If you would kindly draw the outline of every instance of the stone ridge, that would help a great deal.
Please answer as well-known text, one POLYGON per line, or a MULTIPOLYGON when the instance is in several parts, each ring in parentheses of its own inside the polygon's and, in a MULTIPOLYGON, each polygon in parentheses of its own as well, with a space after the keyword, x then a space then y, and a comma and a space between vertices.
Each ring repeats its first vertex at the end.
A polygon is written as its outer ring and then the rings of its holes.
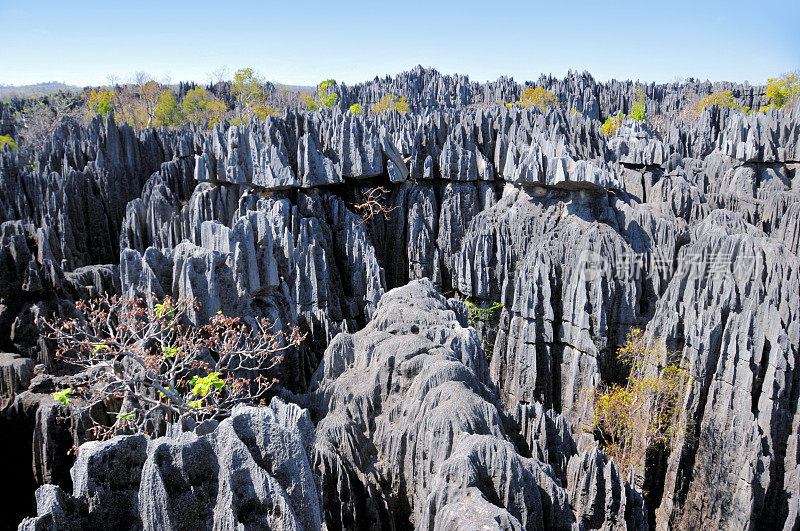
MULTIPOLYGON (((280 395, 308 407, 316 418, 309 465, 321 479, 318 508, 327 528, 354 528, 363 520, 376 527, 465 528, 483 523, 503 527, 666 528, 695 526, 707 521, 724 528, 770 527, 792 529, 798 523, 798 406, 800 187, 800 106, 750 115, 715 106, 689 118, 678 115, 692 95, 730 88, 740 104, 757 107, 763 103, 758 87, 694 82, 646 86, 648 125, 626 118, 614 136, 602 135, 599 118, 629 110, 634 83, 596 83, 587 73, 536 81, 556 93, 563 105, 542 111, 493 104, 517 98, 523 87, 508 79, 485 85, 420 69, 341 90, 340 107, 311 114, 294 109, 240 127, 222 123, 211 130, 139 130, 97 118, 86 127, 64 124, 36 154, 5 150, 0 155, 0 339, 1 429, 14 434, 0 450, 29 484, 55 483, 69 490, 70 447, 86 442, 85 419, 70 421, 49 394, 65 375, 34 323, 38 315, 71 315, 71 301, 107 293, 159 298, 167 295, 198 298, 197 324, 218 311, 245 318, 264 317, 308 331, 308 339, 282 363, 280 395), (623 475, 586 431, 592 421, 592 390, 615 381, 614 353, 631 327, 645 328, 652 339, 662 338, 693 373, 680 419, 688 428, 646 469, 623 475), (345 111, 350 102, 366 104, 388 91, 409 97, 413 112, 355 116, 345 111), (363 221, 357 208, 377 185, 388 191, 381 198, 389 214, 363 221), (499 310, 477 319, 475 307, 499 310), (441 297, 437 292, 470 302, 470 307, 441 297)), ((41 517, 55 506, 74 512, 84 503, 45 486, 41 517)), ((16 521, 33 510, 27 486, 5 500, 16 521)), ((2 127, 11 127, 7 106, 1 106, 2 127)), ((160 422, 160 436, 174 429, 160 422)))

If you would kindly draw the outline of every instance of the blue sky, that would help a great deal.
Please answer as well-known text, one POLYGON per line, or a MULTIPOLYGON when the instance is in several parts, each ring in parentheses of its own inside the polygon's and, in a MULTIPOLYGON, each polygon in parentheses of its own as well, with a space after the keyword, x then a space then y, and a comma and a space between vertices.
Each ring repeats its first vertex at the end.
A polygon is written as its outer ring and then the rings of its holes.
POLYGON ((772 75, 800 68, 800 1, 741 2, 697 1, 576 2, 408 1, 309 2, 305 1, 264 2, 139 0, 66 2, 62 1, 0 0, 3 52, 0 56, 0 84, 24 84, 55 80, 77 85, 102 84, 110 73, 124 78, 141 69, 157 77, 168 75, 174 83, 180 80, 206 81, 210 72, 225 64, 232 69, 251 65, 268 79, 290 84, 309 85, 330 77, 352 83, 406 70, 417 64, 434 67, 445 73, 464 73, 481 82, 506 74, 520 81, 536 79, 542 72, 563 76, 569 68, 590 71, 599 81, 613 78, 663 82, 682 77, 760 83, 772 75))

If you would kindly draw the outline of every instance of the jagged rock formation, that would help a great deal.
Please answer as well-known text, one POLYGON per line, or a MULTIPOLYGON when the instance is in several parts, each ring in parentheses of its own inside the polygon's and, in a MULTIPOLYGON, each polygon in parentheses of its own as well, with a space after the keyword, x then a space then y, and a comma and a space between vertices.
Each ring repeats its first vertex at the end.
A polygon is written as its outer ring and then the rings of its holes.
POLYGON ((65 126, 36 154, 0 152, 0 349, 14 354, 1 359, 3 419, 28 437, 11 454, 35 463, 37 479, 62 483, 70 461, 55 467, 54 455, 82 439, 79 426, 58 426, 44 375, 32 377, 33 364, 60 370, 34 324, 38 315, 70 312, 69 300, 109 292, 148 297, 191 296, 201 301, 195 323, 219 311, 247 318, 263 316, 310 331, 308 340, 281 365, 285 396, 305 401, 319 417, 312 463, 322 478, 321 505, 328 528, 391 522, 429 528, 464 528, 484 522, 500 527, 691 527, 707 520, 721 527, 793 527, 797 523, 800 468, 797 463, 800 320, 797 313, 800 236, 800 108, 747 115, 715 106, 688 118, 679 111, 713 90, 732 90, 739 104, 757 108, 765 103, 759 87, 695 82, 644 86, 650 125, 626 119, 612 137, 602 135, 599 119, 631 109, 633 82, 597 83, 586 73, 520 85, 507 78, 483 84, 418 68, 400 75, 340 89, 339 108, 313 113, 293 110, 242 126, 140 131, 97 119, 87 127, 65 126), (582 434, 592 415, 592 390, 615 379, 614 354, 629 328, 637 326, 666 341, 690 365, 693 376, 682 418, 690 429, 658 457, 653 472, 623 473, 582 434), (408 97, 412 113, 353 116, 345 110, 356 101, 366 107, 388 92, 408 97), (544 111, 493 104, 517 99, 526 85, 552 89, 562 104, 544 111), (471 309, 435 295, 433 287, 481 308, 503 305, 495 319, 475 324, 491 333, 480 338, 464 326, 471 309), (362 221, 357 208, 375 186, 384 186, 387 215, 362 221), (389 292, 418 278, 432 281, 389 292))
POLYGON ((237 407, 229 418, 216 425, 216 421, 200 424, 191 431, 151 440, 143 435, 120 436, 107 442, 90 442, 81 446, 78 458, 71 472, 74 488, 72 496, 57 486, 47 484, 36 491, 37 517, 27 519, 20 524, 20 529, 32 530, 105 529, 205 529, 265 528, 305 530, 321 528, 320 500, 315 479, 309 464, 309 452, 314 440, 313 426, 306 411, 275 398, 268 408, 237 407))
MULTIPOLYGON (((406 519, 420 529, 475 529, 487 524, 493 528, 534 529, 569 529, 575 521, 568 496, 552 467, 539 459, 520 456, 504 425, 504 413, 488 383, 485 356, 475 329, 466 328, 464 303, 448 301, 438 294, 429 280, 425 279, 391 291, 382 298, 373 320, 361 332, 338 335, 328 348, 311 386, 319 417, 314 452, 315 467, 321 475, 326 523, 336 527, 377 527, 388 521, 401 527, 406 519)), ((616 525, 625 525, 625 489, 612 494, 617 510, 609 509, 608 519, 617 518, 616 525)), ((582 487, 584 496, 607 496, 603 488, 589 491, 582 487)), ((640 513, 637 527, 642 527, 645 518, 640 513)), ((562 456, 554 451, 553 460, 558 463, 562 456)))

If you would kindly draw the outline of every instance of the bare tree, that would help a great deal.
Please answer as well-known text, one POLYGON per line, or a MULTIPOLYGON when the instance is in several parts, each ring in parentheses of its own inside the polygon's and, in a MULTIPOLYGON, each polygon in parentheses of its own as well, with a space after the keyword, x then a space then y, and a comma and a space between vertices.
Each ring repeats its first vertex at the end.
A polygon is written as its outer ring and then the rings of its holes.
POLYGON ((299 344, 304 338, 295 327, 287 331, 275 330, 275 324, 263 319, 255 319, 249 324, 238 318, 217 314, 205 325, 196 327, 186 323, 186 314, 197 307, 193 300, 165 298, 161 304, 115 297, 105 297, 76 303, 77 317, 70 319, 39 319, 46 336, 57 342, 56 358, 83 369, 72 385, 57 391, 53 396, 64 404, 72 404, 75 415, 82 415, 100 403, 117 408, 116 421, 110 426, 94 423, 95 438, 103 439, 124 432, 149 432, 158 418, 164 417, 173 422, 187 417, 199 420, 228 416, 236 403, 264 403, 267 390, 277 381, 269 372, 282 361, 284 351, 299 344))
POLYGON ((61 92, 38 98, 31 98, 26 101, 23 109, 19 114, 19 120, 17 126, 21 144, 28 148, 33 152, 40 150, 60 125, 72 120, 82 120, 83 103, 79 95, 71 93, 61 92))
POLYGON ((208 74, 208 80, 211 85, 215 85, 229 80, 231 70, 227 65, 223 65, 208 74))
POLYGON ((397 207, 388 208, 384 205, 385 197, 389 191, 382 187, 376 187, 369 190, 363 203, 353 205, 356 210, 362 219, 359 225, 369 220, 378 215, 382 215, 387 221, 389 218, 389 213, 397 207))

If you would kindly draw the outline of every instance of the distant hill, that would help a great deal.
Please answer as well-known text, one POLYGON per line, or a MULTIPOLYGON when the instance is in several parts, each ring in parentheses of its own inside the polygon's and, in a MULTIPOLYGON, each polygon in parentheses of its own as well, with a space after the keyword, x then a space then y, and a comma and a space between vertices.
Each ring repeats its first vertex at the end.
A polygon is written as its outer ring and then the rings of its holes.
POLYGON ((20 86, 0 84, 0 98, 5 99, 14 97, 31 96, 38 96, 45 95, 60 91, 69 91, 73 92, 80 91, 81 87, 69 85, 62 82, 50 81, 52 82, 46 82, 28 85, 20 85, 20 86))

